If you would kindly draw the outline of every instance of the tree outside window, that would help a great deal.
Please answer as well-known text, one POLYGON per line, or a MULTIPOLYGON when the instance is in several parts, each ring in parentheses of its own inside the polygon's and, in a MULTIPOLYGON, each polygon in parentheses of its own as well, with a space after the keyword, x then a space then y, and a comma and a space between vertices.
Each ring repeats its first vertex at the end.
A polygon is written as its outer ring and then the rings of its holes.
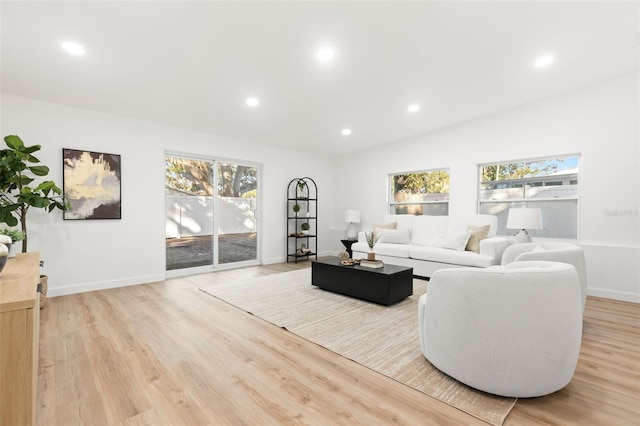
POLYGON ((449 171, 444 169, 438 170, 432 170, 408 173, 402 173, 390 175, 390 195, 389 210, 390 214, 436 215, 448 215, 448 205, 450 181, 449 171))

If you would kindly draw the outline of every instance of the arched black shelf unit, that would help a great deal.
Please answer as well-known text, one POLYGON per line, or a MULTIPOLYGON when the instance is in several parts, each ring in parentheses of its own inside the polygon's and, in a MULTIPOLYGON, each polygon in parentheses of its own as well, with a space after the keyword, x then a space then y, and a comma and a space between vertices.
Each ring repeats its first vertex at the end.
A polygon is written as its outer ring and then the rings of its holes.
POLYGON ((314 180, 309 177, 293 178, 289 183, 287 189, 287 203, 286 207, 287 221, 287 262, 293 262, 297 263, 300 260, 308 260, 313 256, 317 261, 317 252, 318 242, 317 231, 318 227, 317 222, 318 201, 317 194, 317 186, 314 180))

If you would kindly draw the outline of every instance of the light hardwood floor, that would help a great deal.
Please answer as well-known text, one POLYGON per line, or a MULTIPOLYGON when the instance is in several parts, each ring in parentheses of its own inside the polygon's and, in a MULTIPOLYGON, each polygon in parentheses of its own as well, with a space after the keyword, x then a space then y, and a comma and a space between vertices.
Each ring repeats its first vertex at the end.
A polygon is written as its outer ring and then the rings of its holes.
MULTIPOLYGON (((227 282, 308 267, 308 263, 270 265, 218 272, 142 285, 53 298, 41 312, 40 358, 36 420, 38 425, 234 425, 309 424, 487 425, 473 417, 233 307, 198 290, 199 283, 227 282)), ((588 297, 581 356, 575 376, 568 387, 550 396, 518 401, 504 425, 640 425, 640 305, 588 297)))

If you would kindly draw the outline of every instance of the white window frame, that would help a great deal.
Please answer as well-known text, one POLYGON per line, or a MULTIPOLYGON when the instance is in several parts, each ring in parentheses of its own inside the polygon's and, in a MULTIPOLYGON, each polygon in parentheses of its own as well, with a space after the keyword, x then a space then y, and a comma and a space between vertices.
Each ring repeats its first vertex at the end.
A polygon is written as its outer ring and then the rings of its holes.
POLYGON ((431 200, 427 199, 418 200, 413 200, 402 202, 395 201, 392 184, 394 176, 413 174, 430 173, 440 171, 445 171, 449 176, 449 183, 450 185, 451 177, 450 170, 448 167, 439 168, 391 173, 387 175, 387 214, 413 214, 411 213, 400 213, 396 212, 396 207, 404 206, 425 205, 441 205, 446 206, 446 213, 448 215, 450 195, 450 187, 448 193, 437 193, 443 195, 442 199, 435 199, 431 200))
POLYGON ((545 212, 543 208, 543 231, 530 230, 531 236, 555 239, 579 240, 580 222, 580 175, 581 155, 575 154, 564 154, 553 156, 490 162, 478 164, 477 207, 477 212, 482 214, 484 205, 505 203, 509 207, 502 213, 498 215, 498 235, 506 236, 516 234, 517 230, 505 229, 508 208, 535 207, 541 203, 548 203, 574 201, 576 210, 575 215, 576 219, 574 232, 575 236, 563 236, 556 234, 550 229, 544 230, 545 218, 545 212), (577 157, 577 172, 572 174, 550 175, 507 180, 501 181, 510 184, 522 184, 522 197, 503 199, 489 199, 483 200, 482 185, 486 183, 482 181, 482 168, 486 166, 561 159, 568 159, 577 157), (573 187, 574 191, 568 190, 573 194, 564 196, 556 195, 549 197, 534 197, 536 188, 541 186, 558 188, 563 187, 573 187), (563 181, 563 185, 549 185, 545 183, 563 181), (531 187, 530 183, 542 183, 531 187))

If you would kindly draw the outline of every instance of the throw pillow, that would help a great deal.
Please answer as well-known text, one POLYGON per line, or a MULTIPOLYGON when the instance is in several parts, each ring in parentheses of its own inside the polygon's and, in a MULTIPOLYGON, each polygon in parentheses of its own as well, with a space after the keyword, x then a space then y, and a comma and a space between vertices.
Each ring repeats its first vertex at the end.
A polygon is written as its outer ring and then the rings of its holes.
POLYGON ((397 229, 397 222, 392 222, 388 223, 378 224, 373 224, 372 227, 374 230, 381 229, 397 229))
POLYGON ((395 229, 376 228, 376 234, 381 236, 379 242, 389 243, 404 244, 409 244, 410 240, 410 234, 409 230, 405 228, 395 229))
POLYGON ((430 239, 428 245, 431 246, 455 250, 464 251, 466 247, 471 234, 472 233, 468 232, 449 232, 445 234, 440 235, 430 239))
POLYGON ((479 254, 479 245, 481 240, 487 238, 490 229, 490 225, 479 226, 469 225, 466 230, 470 232, 470 237, 466 247, 466 251, 471 251, 479 254))

